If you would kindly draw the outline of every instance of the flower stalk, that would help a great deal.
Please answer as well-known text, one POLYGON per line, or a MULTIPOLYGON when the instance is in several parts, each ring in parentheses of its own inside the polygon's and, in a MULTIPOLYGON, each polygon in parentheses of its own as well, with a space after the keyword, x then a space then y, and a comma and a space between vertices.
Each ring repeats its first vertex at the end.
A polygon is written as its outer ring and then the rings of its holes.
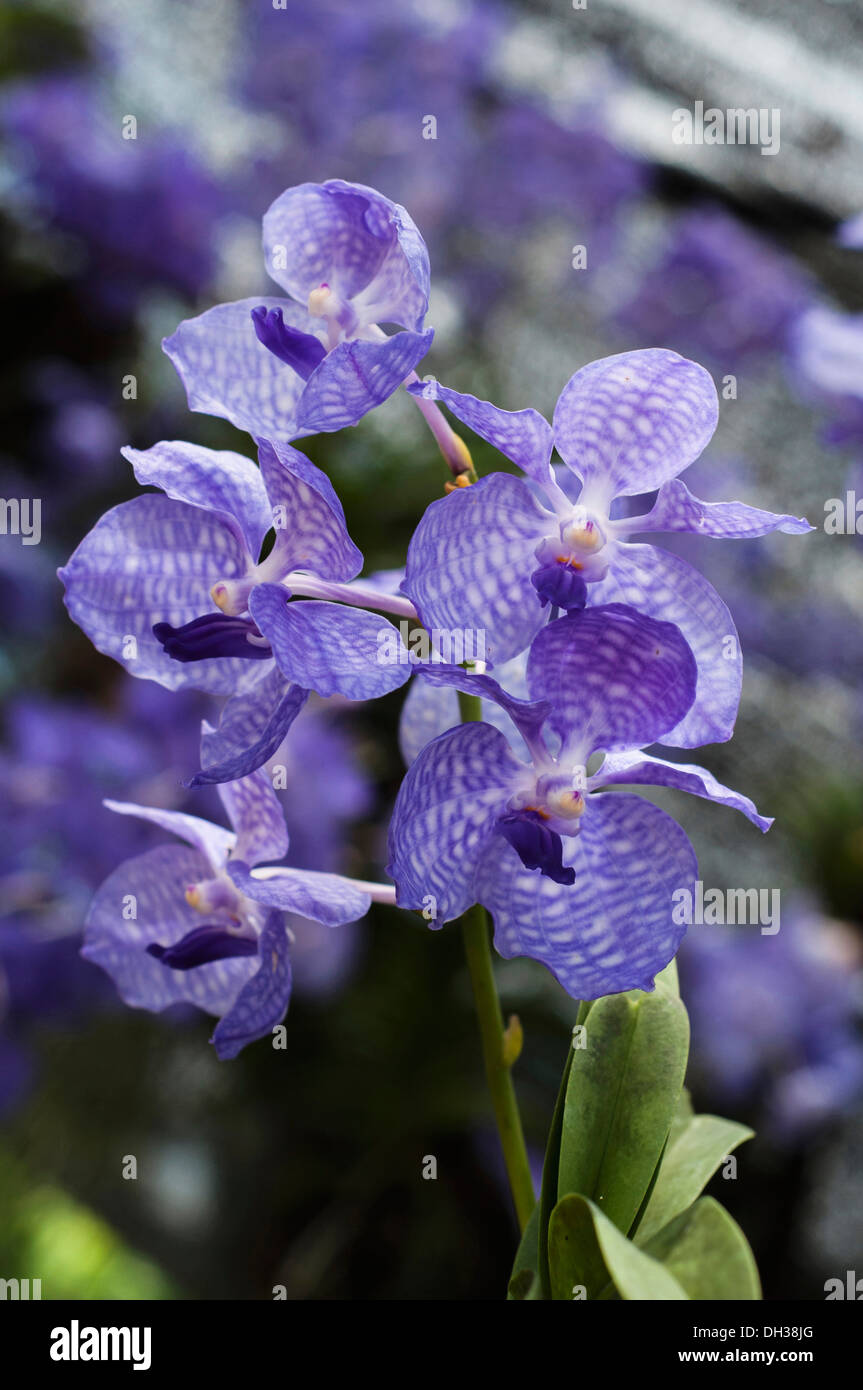
MULTIPOLYGON (((493 970, 487 912, 481 905, 475 904, 462 917, 462 932, 481 1038, 487 1082, 519 1228, 523 1233, 536 1201, 521 1119, 511 1072, 514 1059, 512 1041, 516 1028, 505 1026, 493 970)), ((458 693, 462 723, 481 719, 481 703, 479 697, 458 693)))

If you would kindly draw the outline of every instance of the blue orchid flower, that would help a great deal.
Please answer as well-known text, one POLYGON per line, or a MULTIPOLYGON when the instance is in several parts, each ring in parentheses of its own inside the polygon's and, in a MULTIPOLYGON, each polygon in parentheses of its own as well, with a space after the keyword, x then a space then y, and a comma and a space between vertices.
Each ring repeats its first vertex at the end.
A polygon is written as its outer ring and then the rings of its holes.
POLYGON ((283 1018, 291 995, 290 934, 285 913, 296 913, 333 928, 364 917, 374 897, 390 901, 394 891, 386 886, 363 884, 336 874, 286 867, 257 867, 285 857, 289 840, 280 804, 266 773, 260 769, 248 777, 218 787, 232 830, 187 814, 113 801, 104 804, 119 814, 140 817, 177 836, 185 843, 161 846, 123 862, 98 889, 87 916, 82 955, 109 973, 126 1005, 158 1012, 175 1003, 189 1003, 220 1018, 212 1038, 220 1059, 233 1058, 249 1042, 266 1035, 283 1018))
POLYGON ((578 611, 545 625, 532 643, 527 662, 528 701, 511 696, 490 676, 447 665, 417 667, 419 675, 433 685, 451 686, 500 705, 520 734, 520 753, 501 730, 483 721, 462 724, 435 738, 412 763, 399 792, 390 829, 390 877, 395 881, 399 906, 433 912, 432 927, 458 917, 476 901, 494 916, 496 948, 503 957, 526 955, 544 963, 573 997, 587 999, 630 989, 650 989, 655 975, 674 957, 686 928, 673 918, 674 892, 694 884, 698 870, 690 841, 676 822, 651 802, 612 790, 622 784, 674 787, 740 810, 764 831, 771 825, 747 798, 723 786, 704 768, 668 762, 640 751, 657 741, 683 718, 695 695, 698 667, 678 628, 614 603, 578 611))
POLYGON ((259 439, 260 469, 242 455, 179 442, 163 442, 146 451, 124 450, 139 482, 160 487, 165 495, 145 494, 108 511, 85 537, 61 572, 68 611, 97 647, 135 674, 174 689, 188 687, 229 696, 217 732, 204 740, 205 767, 194 782, 235 780, 262 765, 279 746, 310 691, 356 700, 374 698, 400 686, 410 675, 409 665, 379 661, 383 638, 395 631, 373 608, 412 615, 410 602, 369 585, 350 583, 362 567, 362 556, 348 535, 343 510, 328 478, 294 447, 259 439), (275 542, 266 557, 259 560, 265 536, 275 527, 275 542))
POLYGON ((677 475, 703 451, 717 426, 718 404, 713 380, 703 368, 667 350, 647 349, 598 360, 581 369, 568 382, 557 403, 552 427, 535 409, 510 412, 432 382, 407 388, 439 402, 526 472, 528 481, 496 472, 429 505, 410 543, 404 587, 427 628, 484 630, 489 658, 497 665, 525 649, 549 616, 549 609, 621 602, 679 627, 699 664, 695 700, 665 741, 684 748, 730 739, 740 698, 742 662, 733 619, 727 607, 707 580, 677 555, 629 539, 640 532, 685 531, 712 537, 756 537, 777 530, 799 534, 813 529, 806 520, 764 511, 739 502, 705 503, 693 496, 677 475), (613 500, 658 491, 653 507, 642 516, 610 519, 613 500), (550 462, 554 445, 582 487, 575 503, 560 485, 550 462))
POLYGON ((286 440, 356 424, 369 410, 386 400, 413 371, 431 345, 434 330, 422 328, 429 296, 429 261, 424 241, 406 210, 365 185, 333 180, 320 184, 306 183, 284 191, 263 218, 263 245, 267 272, 291 298, 254 298, 221 305, 183 323, 163 345, 183 381, 191 410, 222 416, 251 434, 286 440), (379 325, 396 324, 400 329, 389 337, 379 325))

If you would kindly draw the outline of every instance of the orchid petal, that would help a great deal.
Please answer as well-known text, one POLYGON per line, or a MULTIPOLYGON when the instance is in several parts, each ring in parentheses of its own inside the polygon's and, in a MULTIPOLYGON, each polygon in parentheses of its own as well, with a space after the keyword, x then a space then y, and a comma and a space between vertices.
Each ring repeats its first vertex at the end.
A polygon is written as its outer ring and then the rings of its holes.
POLYGON ((201 924, 201 917, 184 899, 185 886, 210 876, 210 863, 201 853, 179 845, 164 845, 122 863, 97 890, 87 916, 82 956, 110 974, 123 1001, 129 1006, 158 1012, 175 1003, 188 1003, 218 1016, 230 1007, 242 985, 255 970, 256 961, 250 956, 219 960, 188 971, 172 971, 147 952, 150 943, 174 944, 201 924))
POLYGON ((359 299, 364 322, 397 322, 411 329, 420 329, 428 304, 429 282, 428 254, 421 236, 406 210, 367 186, 331 179, 323 184, 306 183, 286 190, 272 204, 263 218, 263 243, 268 274, 296 300, 305 304, 311 291, 326 284, 345 300, 359 299))
POLYGON ((259 584, 250 595, 250 611, 260 630, 271 644, 276 662, 286 678, 323 696, 340 694, 351 700, 373 699, 401 686, 411 675, 411 663, 388 659, 388 644, 399 634, 387 620, 369 611, 323 601, 289 601, 289 593, 280 585, 259 584))
POLYGON ((536 742, 552 707, 549 700, 523 700, 508 694, 496 680, 486 674, 470 672, 459 666, 444 664, 418 664, 416 668, 418 675, 433 686, 452 686, 457 690, 494 704, 501 708, 516 727, 528 746, 536 742))
POLYGON ((320 325, 305 309, 286 300, 257 298, 218 305, 193 319, 184 320, 162 346, 183 381, 190 410, 222 417, 254 436, 293 439, 311 431, 296 426, 296 408, 306 384, 301 376, 283 363, 259 341, 250 312, 257 307, 282 309, 285 321, 304 332, 311 332, 320 325))
POLYGON ((728 740, 733 732, 742 686, 742 660, 739 640, 730 611, 706 578, 677 556, 647 544, 615 543, 610 570, 605 579, 589 587, 591 603, 625 603, 655 619, 676 624, 692 651, 698 668, 695 701, 679 723, 661 736, 668 746, 691 747, 728 740))
POLYGON ((559 398, 554 415, 554 438, 560 455, 586 485, 607 500, 620 495, 633 495, 653 490, 682 471, 698 457, 714 433, 718 418, 718 400, 713 380, 705 369, 667 349, 644 349, 600 359, 585 366, 572 377, 559 398))
POLYGON ((143 451, 128 447, 120 451, 132 465, 137 481, 143 485, 156 485, 170 498, 218 513, 231 524, 237 526, 253 561, 258 558, 263 540, 272 524, 266 490, 260 470, 245 456, 229 451, 217 451, 181 441, 163 441, 143 451))
POLYGON ((253 684, 234 695, 224 706, 217 730, 205 730, 202 740, 202 768, 186 783, 191 789, 214 783, 232 782, 257 770, 275 754, 308 697, 308 691, 285 680, 274 664, 253 684))
POLYGON ((302 454, 287 443, 259 439, 260 465, 276 530, 274 550, 266 563, 270 572, 274 563, 281 564, 283 576, 293 569, 304 569, 331 581, 350 581, 362 569, 363 557, 348 535, 342 505, 328 477, 302 454))
POLYGON ((721 784, 708 770, 696 765, 672 763, 645 753, 635 751, 610 754, 590 780, 591 790, 614 785, 647 785, 671 787, 740 811, 764 833, 774 824, 772 819, 760 815, 751 799, 721 784))
MULTIPOLYGON (((454 685, 437 685, 425 680, 413 680, 410 684, 402 709, 399 728, 399 744, 406 765, 410 765, 426 745, 439 735, 461 723, 457 690, 454 685)), ((492 700, 482 698, 482 721, 498 729, 507 739, 517 757, 526 759, 529 755, 524 741, 503 708, 492 700)), ((511 661, 495 668, 501 684, 519 699, 527 700, 526 668, 526 652, 511 661)))
POLYGON ((596 750, 639 748, 655 742, 681 719, 691 704, 696 686, 697 670, 694 658, 679 630, 670 623, 660 623, 621 604, 584 609, 548 624, 533 641, 528 659, 528 686, 533 698, 551 702, 552 710, 547 721, 568 747, 585 761, 596 750))
POLYGON ((527 956, 546 964, 571 997, 586 1000, 631 989, 652 989, 655 975, 674 957, 686 928, 672 921, 673 893, 680 888, 694 889, 697 867, 694 852, 683 830, 661 810, 638 797, 616 794, 590 799, 579 836, 565 840, 564 863, 573 866, 576 876, 572 886, 558 884, 536 870, 527 870, 503 836, 494 835, 482 857, 476 876, 476 895, 494 917, 496 950, 504 957, 527 956))
POLYGON ((288 936, 284 920, 280 913, 274 911, 269 914, 260 937, 257 972, 243 985, 231 1007, 217 1025, 211 1039, 220 1060, 232 1060, 249 1043, 268 1034, 283 1019, 289 1003, 292 983, 288 936))
MULTIPOLYGON (((220 799, 236 835, 236 843, 232 851, 232 858, 252 865, 283 859, 288 850, 288 835, 282 808, 267 772, 261 767, 250 775, 218 786, 220 799)), ((205 724, 205 733, 215 734, 215 730, 205 724)))
MULTIPOLYGON (((389 398, 427 353, 433 338, 433 329, 421 333, 404 330, 378 340, 351 339, 338 343, 309 377, 296 408, 296 427, 290 437, 321 431, 332 432, 357 424, 369 411, 389 398)), ((256 433, 271 436, 263 421, 256 433)))
POLYGON ((158 494, 145 494, 107 511, 82 541, 58 576, 66 587, 65 603, 72 618, 85 631, 95 647, 115 659, 134 675, 155 680, 170 689, 188 687, 228 694, 242 678, 247 665, 242 659, 216 658, 189 664, 172 661, 152 632, 154 624, 164 622, 177 629, 213 609, 210 589, 217 578, 239 578, 246 573, 251 560, 233 525, 228 524, 218 515, 158 494))
POLYGON ((627 533, 658 532, 686 532, 717 538, 755 538, 777 531, 793 534, 803 534, 814 529, 806 519, 786 514, 775 514, 738 501, 709 503, 696 498, 681 480, 675 478, 663 485, 650 512, 644 516, 618 524, 616 529, 620 535, 625 525, 627 533))
POLYGON ((370 895, 339 874, 281 867, 277 873, 269 872, 264 878, 254 875, 246 864, 232 859, 228 865, 228 872, 235 885, 245 896, 270 907, 301 915, 330 927, 340 926, 357 920, 365 916, 371 905, 370 895))
POLYGON ((408 770, 397 797, 389 832, 389 876, 396 883, 398 906, 430 911, 430 925, 435 926, 459 916, 476 900, 473 883, 477 859, 525 769, 499 731, 483 723, 469 723, 450 730, 426 747, 408 770))
POLYGON ((404 590, 414 603, 427 630, 466 631, 484 635, 487 655, 495 664, 506 661, 526 648, 547 617, 529 576, 536 567, 535 552, 538 543, 556 529, 555 518, 538 504, 526 481, 498 472, 429 505, 409 545, 404 590))
POLYGON ((539 412, 531 408, 518 411, 504 410, 487 401, 446 388, 432 378, 409 386, 407 391, 418 397, 443 403, 461 421, 519 467, 539 485, 553 494, 557 493, 551 462, 553 439, 551 426, 539 412))
POLYGON ((106 799, 103 803, 107 809, 118 814, 132 816, 156 825, 183 840, 205 857, 214 874, 223 867, 234 840, 233 834, 223 827, 193 815, 152 807, 106 799))

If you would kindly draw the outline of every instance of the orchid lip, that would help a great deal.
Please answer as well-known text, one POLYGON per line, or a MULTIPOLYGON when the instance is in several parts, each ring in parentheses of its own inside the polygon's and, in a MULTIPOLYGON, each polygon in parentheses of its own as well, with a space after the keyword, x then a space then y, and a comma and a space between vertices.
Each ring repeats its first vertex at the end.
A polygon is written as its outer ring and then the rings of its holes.
POLYGON ((186 971, 219 960, 254 955, 258 953, 258 940, 256 936, 237 932, 215 921, 192 929, 173 945, 167 946, 154 942, 147 945, 146 952, 170 969, 186 971))
POLYGON ((326 355, 326 348, 317 337, 285 324, 281 308, 268 309, 264 304, 250 311, 255 332, 259 341, 280 360, 293 369, 303 380, 307 380, 326 355))
POLYGON ((548 825, 541 811, 534 808, 526 808, 522 811, 508 812, 497 821, 497 828, 518 855, 525 867, 532 870, 539 870, 543 875, 564 886, 571 886, 575 880, 575 872, 572 867, 564 866, 562 861, 563 845, 560 835, 548 825))
POLYGON ((184 664, 217 658, 266 659, 271 656, 271 649, 251 620, 217 613, 203 615, 178 628, 164 622, 153 625, 153 633, 169 657, 184 664))

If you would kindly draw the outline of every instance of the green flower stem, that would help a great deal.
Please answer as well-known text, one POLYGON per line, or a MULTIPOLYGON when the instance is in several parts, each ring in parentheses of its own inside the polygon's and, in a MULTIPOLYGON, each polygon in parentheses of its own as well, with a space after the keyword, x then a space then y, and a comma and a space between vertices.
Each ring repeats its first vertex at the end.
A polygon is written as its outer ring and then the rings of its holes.
MULTIPOLYGON (((487 912, 477 903, 465 913, 462 919, 463 937, 481 1036, 486 1075, 510 1187, 521 1232, 525 1227, 536 1202, 520 1114, 507 1055, 504 1021, 494 976, 487 912)), ((459 703, 463 722, 481 719, 480 698, 459 693, 459 703)))

